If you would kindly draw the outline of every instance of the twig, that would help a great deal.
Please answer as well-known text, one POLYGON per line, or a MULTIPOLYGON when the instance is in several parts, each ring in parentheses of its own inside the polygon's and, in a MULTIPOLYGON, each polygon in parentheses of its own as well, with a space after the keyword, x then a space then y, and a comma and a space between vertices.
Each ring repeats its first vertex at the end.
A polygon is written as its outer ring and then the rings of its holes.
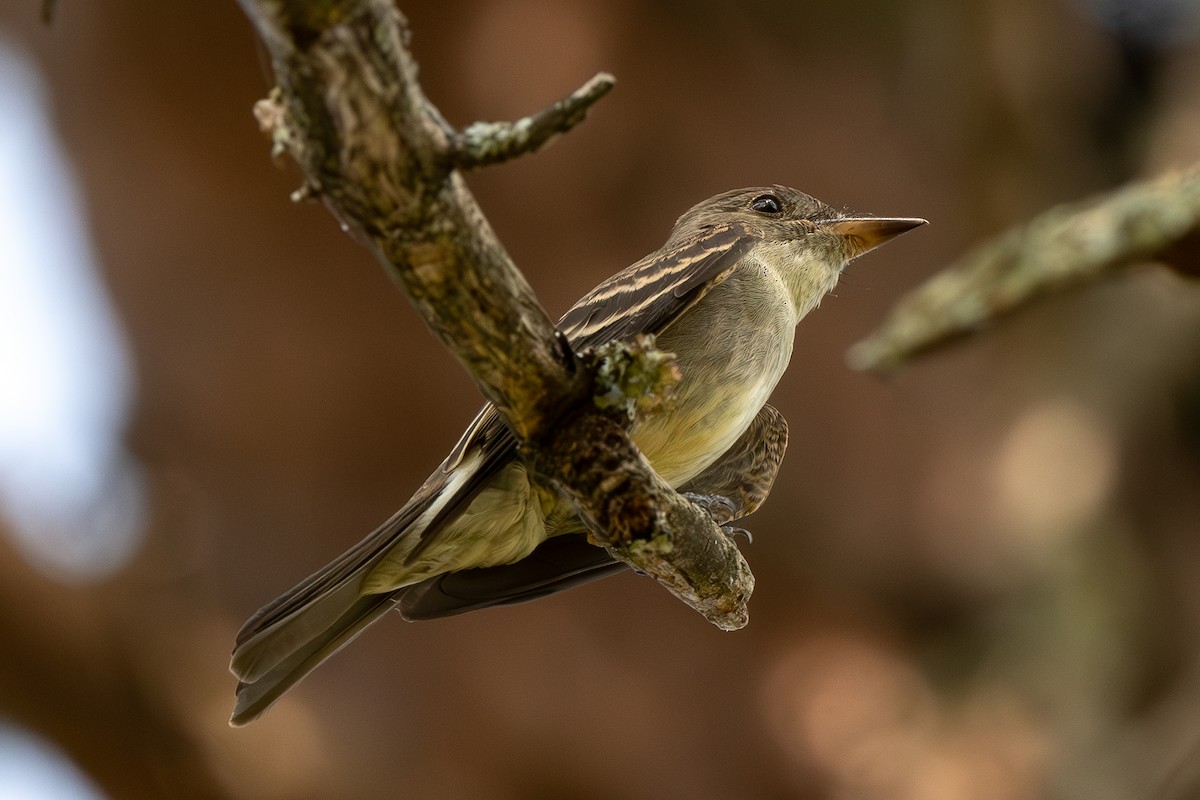
POLYGON ((583 121, 589 108, 613 88, 616 79, 605 73, 599 73, 579 89, 549 107, 515 122, 475 122, 453 138, 452 161, 457 168, 469 170, 500 163, 538 150, 583 121))
POLYGON ((1011 230, 969 254, 900 300, 878 331, 849 350, 848 361, 857 369, 884 371, 900 367, 914 357, 957 338, 961 338, 1031 302, 1078 285, 1098 280, 1131 265, 1158 260, 1187 275, 1200 273, 1200 165, 1153 181, 1130 185, 1102 197, 1049 210, 1022 227, 1011 230))

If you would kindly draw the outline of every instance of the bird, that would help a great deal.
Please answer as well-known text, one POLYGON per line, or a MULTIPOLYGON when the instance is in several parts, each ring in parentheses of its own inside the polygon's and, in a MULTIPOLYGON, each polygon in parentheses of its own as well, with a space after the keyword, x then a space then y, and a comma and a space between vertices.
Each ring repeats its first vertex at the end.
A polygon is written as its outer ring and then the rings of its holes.
MULTIPOLYGON (((674 354, 681 377, 662 404, 634 419, 629 430, 633 441, 662 478, 725 527, 755 511, 768 496, 786 449, 788 424, 767 401, 790 361, 797 324, 835 287, 848 262, 926 222, 920 218, 871 216, 836 208, 793 188, 776 185, 727 191, 699 203, 679 217, 663 246, 600 284, 563 314, 557 328, 576 352, 641 335, 654 335, 658 349, 674 354)), ((485 405, 444 460, 407 503, 366 538, 250 617, 237 634, 229 668, 238 680, 232 726, 250 723, 311 671, 393 608, 410 621, 443 617, 487 607, 527 601, 615 573, 625 566, 587 539, 587 529, 563 492, 538 481, 523 464, 514 436, 492 404, 485 405)))

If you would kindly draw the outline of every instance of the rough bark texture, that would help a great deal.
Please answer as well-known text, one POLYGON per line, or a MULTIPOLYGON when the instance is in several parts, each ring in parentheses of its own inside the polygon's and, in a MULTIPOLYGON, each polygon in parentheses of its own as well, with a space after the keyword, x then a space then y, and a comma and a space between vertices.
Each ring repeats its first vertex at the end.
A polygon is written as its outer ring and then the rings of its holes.
POLYGON ((523 439, 546 425, 565 396, 577 395, 581 385, 568 379, 552 323, 497 240, 454 167, 457 136, 425 98, 416 80, 417 68, 404 44, 408 34, 403 19, 388 0, 338 3, 264 2, 244 4, 271 52, 284 112, 274 137, 303 169, 308 193, 320 197, 348 231, 357 235, 405 290, 422 315, 523 439))
POLYGON ((1028 303, 1079 284, 1098 280, 1128 266, 1158 260, 1185 274, 1200 275, 1200 164, 1185 171, 1120 189, 1098 199, 1052 208, 1023 226, 1011 230, 962 258, 899 301, 880 329, 850 350, 849 362, 858 369, 887 370, 901 366, 915 356, 973 332, 1028 303))
MULTIPOLYGON (((704 514, 664 484, 623 431, 626 416, 597 408, 593 396, 611 397, 613 385, 595 386, 596 359, 583 361, 569 349, 498 241, 457 171, 503 161, 537 149, 584 118, 587 108, 611 88, 612 79, 602 74, 553 106, 515 123, 476 123, 460 133, 451 128, 420 91, 404 20, 389 0, 351 0, 317 3, 294 0, 242 0, 271 54, 280 91, 256 111, 261 122, 271 129, 276 148, 292 155, 305 173, 305 193, 320 197, 347 229, 357 235, 401 285, 421 315, 472 376, 486 398, 498 407, 535 469, 574 498, 595 539, 638 570, 651 575, 722 629, 744 626, 753 576, 730 539, 704 514)), ((658 358, 643 351, 650 372, 658 358)))
POLYGON ((674 491, 661 479, 627 437, 621 420, 614 415, 586 414, 561 427, 534 458, 536 466, 547 473, 559 475, 564 485, 579 487, 574 496, 594 537, 614 556, 653 577, 675 595, 725 631, 743 627, 748 621, 746 606, 755 581, 732 539, 721 531, 709 536, 713 522, 700 508, 674 491))

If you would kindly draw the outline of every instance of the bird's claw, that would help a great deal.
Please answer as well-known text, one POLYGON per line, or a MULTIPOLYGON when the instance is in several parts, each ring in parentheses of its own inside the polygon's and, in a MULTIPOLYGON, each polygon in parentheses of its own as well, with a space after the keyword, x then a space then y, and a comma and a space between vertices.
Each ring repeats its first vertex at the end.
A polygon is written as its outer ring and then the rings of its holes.
POLYGON ((715 524, 721 526, 737 518, 738 510, 733 500, 719 495, 713 495, 684 492, 683 496, 706 512, 715 524))
POLYGON ((741 528, 726 525, 721 527, 722 531, 731 538, 743 537, 749 544, 753 544, 753 534, 748 530, 741 528))

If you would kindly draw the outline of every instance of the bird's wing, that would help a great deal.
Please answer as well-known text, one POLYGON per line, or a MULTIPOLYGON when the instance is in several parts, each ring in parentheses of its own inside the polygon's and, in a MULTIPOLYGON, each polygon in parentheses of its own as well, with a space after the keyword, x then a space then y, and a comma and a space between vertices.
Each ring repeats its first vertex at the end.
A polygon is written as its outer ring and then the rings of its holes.
POLYGON ((638 334, 658 334, 727 277, 755 240, 741 225, 717 225, 694 237, 652 254, 606 280, 578 301, 559 321, 559 328, 578 352, 614 340, 626 340, 638 334))
MULTIPOLYGON (((576 303, 558 323, 574 349, 580 350, 643 333, 660 333, 715 286, 724 280, 755 240, 739 225, 720 225, 706 231, 699 236, 653 254, 606 280, 576 303)), ((564 534, 545 541, 526 558, 513 564, 467 570, 435 577, 405 590, 399 606, 404 617, 415 620, 448 616, 484 607, 516 603, 531 600, 612 574, 625 566, 588 541, 585 534, 564 534)), ((481 435, 491 425, 503 426, 497 413, 485 421, 482 414, 477 421, 481 435)), ((438 528, 430 524, 422 533, 423 540, 414 553, 436 538, 438 528)), ((469 430, 456 450, 470 448, 473 435, 469 430)))
POLYGON ((397 608, 405 619, 412 621, 426 620, 455 615, 482 608, 526 602, 611 575, 626 568, 625 564, 616 560, 604 549, 590 543, 586 533, 567 533, 554 536, 541 543, 530 555, 513 564, 451 572, 429 579, 403 590, 397 608))

